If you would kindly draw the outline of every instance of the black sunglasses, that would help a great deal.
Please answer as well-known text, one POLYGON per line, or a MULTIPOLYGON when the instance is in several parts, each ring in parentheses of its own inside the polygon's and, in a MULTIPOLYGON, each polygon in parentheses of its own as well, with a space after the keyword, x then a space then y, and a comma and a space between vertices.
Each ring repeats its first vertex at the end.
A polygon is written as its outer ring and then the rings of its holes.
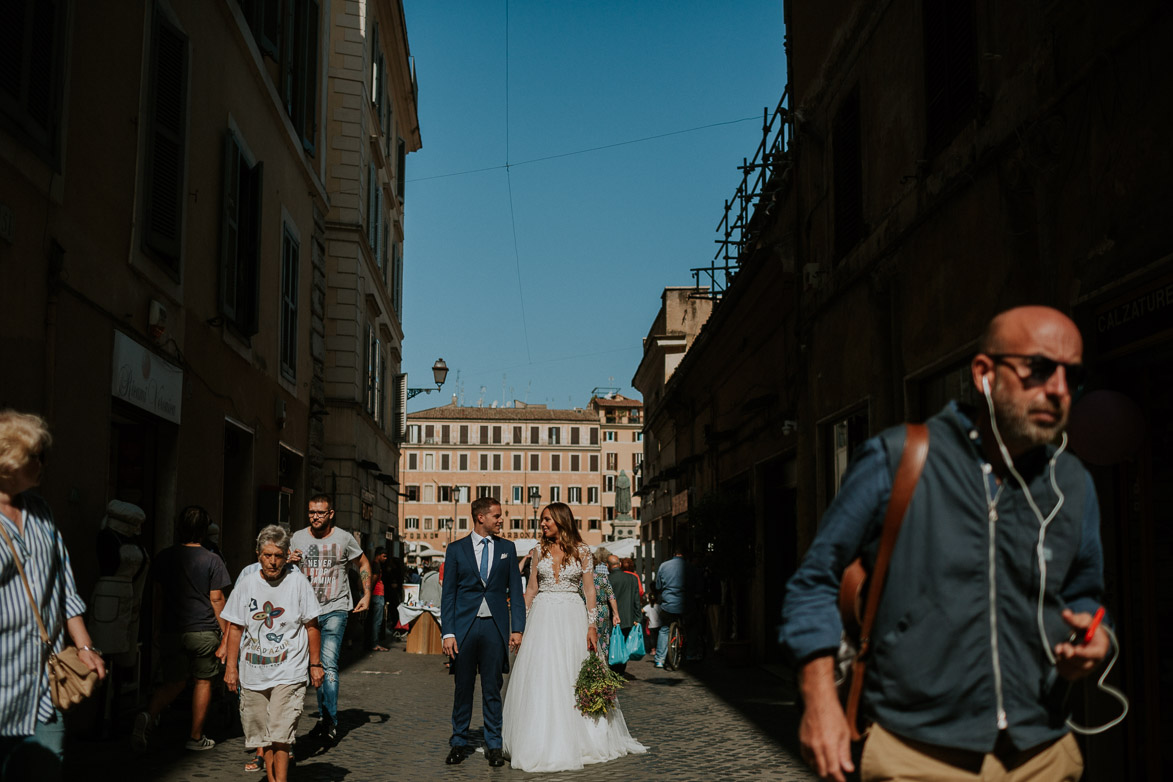
POLYGON ((1010 366, 1024 383, 1029 383, 1033 386, 1045 384, 1060 366, 1064 368, 1067 385, 1074 392, 1082 387, 1087 377, 1087 371, 1085 365, 1059 362, 1042 355, 1002 354, 986 354, 997 363, 1002 363, 1010 366), (1021 365, 1010 362, 1005 359, 1018 359, 1022 361, 1021 365), (1024 368, 1028 371, 1025 375, 1020 371, 1024 368))

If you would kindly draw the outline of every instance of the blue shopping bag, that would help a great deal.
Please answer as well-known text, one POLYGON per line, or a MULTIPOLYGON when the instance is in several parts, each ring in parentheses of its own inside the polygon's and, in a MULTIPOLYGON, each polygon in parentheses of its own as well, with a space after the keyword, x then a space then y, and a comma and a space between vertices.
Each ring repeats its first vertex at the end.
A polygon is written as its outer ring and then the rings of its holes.
POLYGON ((623 664, 627 662, 628 658, 627 646, 624 637, 618 627, 614 627, 610 637, 608 662, 613 665, 623 664))
POLYGON ((639 661, 646 653, 643 629, 640 624, 635 624, 629 631, 627 642, 628 661, 639 661))

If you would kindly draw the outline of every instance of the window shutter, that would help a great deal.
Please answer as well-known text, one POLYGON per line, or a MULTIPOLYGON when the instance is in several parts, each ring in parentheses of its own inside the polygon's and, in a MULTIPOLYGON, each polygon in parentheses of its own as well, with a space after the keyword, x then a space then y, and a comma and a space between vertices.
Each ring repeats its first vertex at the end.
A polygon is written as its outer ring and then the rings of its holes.
POLYGON ((285 0, 262 0, 258 4, 261 13, 259 46, 262 52, 277 59, 282 19, 282 9, 285 0))
POLYGON ((320 6, 318 0, 306 0, 306 34, 304 44, 304 68, 302 74, 302 93, 301 110, 302 116, 300 125, 303 147, 313 155, 316 149, 317 109, 316 103, 318 80, 319 28, 320 6))
POLYGON ((144 185, 144 240, 147 247, 156 253, 168 268, 178 274, 182 246, 181 241, 182 217, 185 193, 184 176, 188 39, 156 9, 154 16, 154 28, 149 96, 146 173, 144 185))
POLYGON ((367 197, 367 238, 369 246, 373 247, 375 242, 373 237, 374 225, 376 182, 376 177, 375 168, 373 163, 368 163, 368 170, 367 197))
POLYGON ((404 142, 401 138, 398 142, 398 148, 396 165, 397 185, 397 195, 401 203, 405 195, 405 167, 406 147, 404 142))
POLYGON ((222 221, 220 259, 220 311, 228 318, 235 321, 237 317, 238 272, 239 260, 239 215, 241 154, 233 132, 229 131, 225 134, 224 149, 222 203, 222 221))
POLYGON ((242 159, 242 183, 241 204, 243 208, 243 216, 240 223, 241 244, 239 253, 238 280, 237 325, 245 336, 252 336, 259 331, 259 284, 260 258, 260 237, 263 181, 263 163, 259 162, 253 168, 246 171, 242 159))
POLYGON ((403 320, 402 296, 403 294, 403 269, 402 246, 397 244, 394 261, 395 265, 394 273, 396 282, 394 296, 394 305, 401 323, 403 320))

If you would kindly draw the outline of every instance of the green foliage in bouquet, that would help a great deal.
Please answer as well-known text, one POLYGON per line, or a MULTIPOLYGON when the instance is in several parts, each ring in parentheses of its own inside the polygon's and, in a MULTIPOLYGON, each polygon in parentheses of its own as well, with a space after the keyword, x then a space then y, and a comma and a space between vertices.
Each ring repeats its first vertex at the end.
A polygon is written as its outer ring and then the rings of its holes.
POLYGON ((605 715, 607 711, 615 706, 618 692, 625 684, 625 679, 614 672, 595 654, 591 653, 587 656, 580 669, 574 688, 576 705, 582 714, 589 716, 605 715))

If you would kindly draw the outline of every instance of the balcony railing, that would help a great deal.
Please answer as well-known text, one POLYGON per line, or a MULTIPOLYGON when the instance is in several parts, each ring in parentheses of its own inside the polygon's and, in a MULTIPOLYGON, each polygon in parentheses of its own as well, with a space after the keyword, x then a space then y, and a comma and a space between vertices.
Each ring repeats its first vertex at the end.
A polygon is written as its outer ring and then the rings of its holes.
POLYGON ((774 196, 785 184, 785 176, 790 166, 790 146, 792 138, 792 126, 787 87, 773 113, 767 108, 763 109, 762 138, 751 160, 743 159, 741 181, 732 199, 725 202, 724 215, 716 228, 721 238, 715 240, 718 248, 709 265, 691 269, 698 292, 692 295, 696 298, 720 299, 739 269, 744 255, 762 229, 765 215, 774 201, 774 196))

